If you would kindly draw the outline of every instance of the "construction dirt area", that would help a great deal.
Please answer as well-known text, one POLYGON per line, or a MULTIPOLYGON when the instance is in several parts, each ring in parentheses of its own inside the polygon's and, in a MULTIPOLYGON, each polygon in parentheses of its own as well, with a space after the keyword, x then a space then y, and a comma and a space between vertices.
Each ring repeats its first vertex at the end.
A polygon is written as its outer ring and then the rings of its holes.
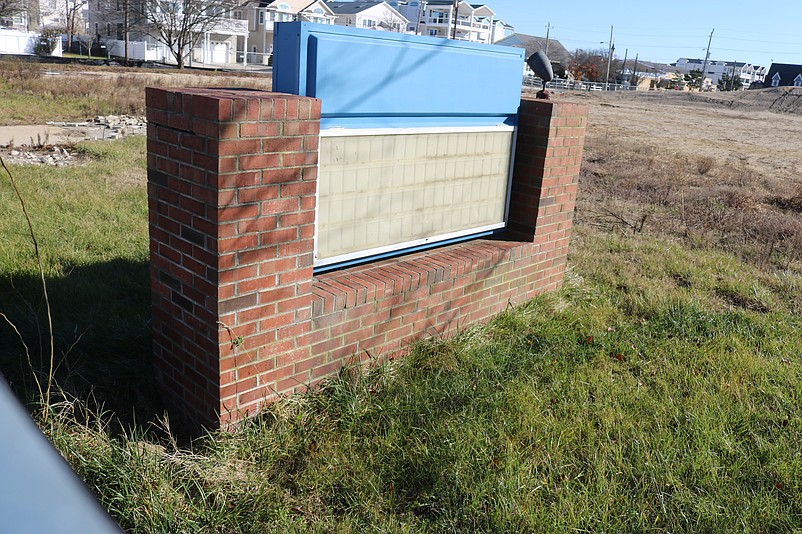
POLYGON ((607 94, 574 93, 556 94, 553 99, 587 103, 589 107, 589 119, 588 138, 600 141, 607 140, 619 145, 628 143, 681 153, 689 157, 709 156, 720 162, 734 162, 766 175, 782 175, 796 182, 802 173, 802 88, 771 88, 767 89, 730 93, 692 93, 673 91, 630 92, 607 94))

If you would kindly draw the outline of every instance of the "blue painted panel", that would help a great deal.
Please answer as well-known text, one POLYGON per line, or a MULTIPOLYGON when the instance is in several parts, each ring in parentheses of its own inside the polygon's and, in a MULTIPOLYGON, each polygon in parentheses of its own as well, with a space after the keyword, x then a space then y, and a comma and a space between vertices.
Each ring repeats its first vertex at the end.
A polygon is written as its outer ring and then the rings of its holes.
POLYGON ((399 127, 419 125, 463 125, 512 124, 520 102, 520 73, 523 67, 524 51, 520 49, 436 38, 318 24, 294 22, 276 24, 274 43, 274 91, 311 96, 322 99, 322 127, 399 127))

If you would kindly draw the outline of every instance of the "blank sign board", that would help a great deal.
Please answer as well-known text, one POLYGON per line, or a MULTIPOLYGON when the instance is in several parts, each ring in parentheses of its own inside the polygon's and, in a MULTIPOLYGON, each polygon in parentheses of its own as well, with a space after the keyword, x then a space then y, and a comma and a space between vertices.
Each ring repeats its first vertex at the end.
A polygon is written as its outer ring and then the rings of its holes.
POLYGON ((316 249, 316 265, 323 265, 480 232, 504 227, 505 220, 513 127, 487 128, 428 131, 363 131, 355 136, 353 131, 330 132, 321 138, 318 195, 318 225, 316 249))
POLYGON ((276 24, 274 43, 274 90, 321 99, 321 134, 318 181, 315 250, 316 268, 481 234, 505 227, 511 169, 524 57, 524 50, 461 41, 317 24, 293 22, 276 24))

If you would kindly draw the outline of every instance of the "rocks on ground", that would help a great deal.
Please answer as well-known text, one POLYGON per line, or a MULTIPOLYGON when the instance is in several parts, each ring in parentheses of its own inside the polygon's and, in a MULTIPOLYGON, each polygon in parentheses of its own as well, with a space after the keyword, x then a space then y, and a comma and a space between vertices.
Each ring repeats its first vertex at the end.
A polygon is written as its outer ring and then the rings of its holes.
POLYGON ((36 138, 30 137, 30 144, 17 144, 0 145, 0 155, 6 163, 38 165, 61 166, 76 164, 80 160, 71 149, 71 145, 77 142, 87 140, 110 140, 133 135, 145 135, 147 128, 146 118, 123 115, 109 115, 96 117, 85 121, 49 121, 41 134, 37 133, 36 138), (62 138, 60 142, 50 143, 49 134, 47 127, 57 128, 59 132, 68 132, 58 136, 62 138), (64 144, 64 137, 68 138, 68 142, 64 144))

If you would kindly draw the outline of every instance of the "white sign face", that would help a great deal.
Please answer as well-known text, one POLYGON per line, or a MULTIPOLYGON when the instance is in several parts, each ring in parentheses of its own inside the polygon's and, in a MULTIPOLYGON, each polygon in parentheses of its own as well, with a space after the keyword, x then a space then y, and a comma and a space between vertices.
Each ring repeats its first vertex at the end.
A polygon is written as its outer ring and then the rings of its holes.
POLYGON ((315 265, 319 266, 474 234, 503 227, 506 216, 514 132, 512 126, 466 128, 367 130, 330 130, 322 132, 319 162, 315 265))

